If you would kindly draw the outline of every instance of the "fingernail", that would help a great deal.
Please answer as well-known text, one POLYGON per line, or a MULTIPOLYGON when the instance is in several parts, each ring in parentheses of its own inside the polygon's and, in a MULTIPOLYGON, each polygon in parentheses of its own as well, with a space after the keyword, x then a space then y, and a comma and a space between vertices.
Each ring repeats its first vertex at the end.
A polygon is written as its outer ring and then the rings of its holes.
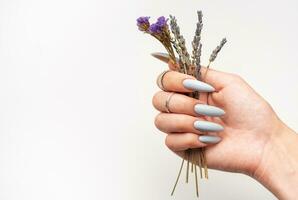
MULTIPOLYGON (((151 53, 151 55, 159 60, 164 61, 162 62, 168 63, 170 61, 170 57, 169 54, 160 52, 153 52, 155 53, 151 53)), ((179 62, 179 60, 180 59, 176 58, 176 61, 179 62)))
POLYGON ((197 130, 202 131, 206 131, 215 132, 222 131, 224 128, 220 125, 219 124, 207 121, 195 121, 194 124, 194 126, 197 130))
POLYGON ((199 136, 199 141, 204 143, 211 144, 215 144, 221 141, 221 138, 217 136, 201 135, 203 136, 199 136))
POLYGON ((184 87, 191 90, 202 92, 212 92, 216 90, 210 85, 206 83, 193 79, 185 79, 183 82, 184 87))
POLYGON ((214 117, 217 116, 221 116, 225 114, 225 111, 217 107, 203 104, 198 104, 196 105, 195 105, 194 109, 197 114, 202 115, 210 116, 214 117))

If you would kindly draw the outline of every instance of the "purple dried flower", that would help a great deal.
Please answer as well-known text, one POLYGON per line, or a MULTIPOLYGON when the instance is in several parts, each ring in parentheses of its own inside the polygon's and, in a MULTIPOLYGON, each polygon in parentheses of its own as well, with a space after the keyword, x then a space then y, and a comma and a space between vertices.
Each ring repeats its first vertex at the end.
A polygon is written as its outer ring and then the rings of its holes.
POLYGON ((163 16, 159 17, 157 20, 157 24, 162 25, 160 26, 165 26, 167 22, 168 19, 167 19, 163 16))
POLYGON ((157 34, 161 33, 164 29, 165 27, 166 29, 168 25, 167 24, 168 19, 167 19, 163 16, 162 16, 158 18, 156 23, 152 24, 149 28, 149 32, 154 33, 152 34, 157 34))
POLYGON ((145 16, 147 17, 139 17, 137 20, 137 25, 139 29, 139 30, 144 31, 148 31, 148 30, 150 26, 149 19, 151 17, 145 16))

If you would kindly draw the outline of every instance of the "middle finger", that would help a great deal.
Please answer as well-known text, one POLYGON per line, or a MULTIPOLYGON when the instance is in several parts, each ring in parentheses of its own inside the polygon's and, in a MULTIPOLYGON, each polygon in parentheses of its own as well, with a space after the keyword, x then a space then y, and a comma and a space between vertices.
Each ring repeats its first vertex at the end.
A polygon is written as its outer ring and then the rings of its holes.
POLYGON ((199 100, 182 94, 176 93, 173 94, 168 92, 160 91, 155 94, 152 100, 154 107, 158 110, 162 112, 166 112, 166 101, 169 101, 168 104, 168 110, 173 113, 185 114, 187 115, 196 116, 201 115, 215 117, 219 117, 225 114, 225 111, 217 107, 209 105, 207 105, 203 102, 199 100), (171 96, 170 101, 169 99, 171 96))

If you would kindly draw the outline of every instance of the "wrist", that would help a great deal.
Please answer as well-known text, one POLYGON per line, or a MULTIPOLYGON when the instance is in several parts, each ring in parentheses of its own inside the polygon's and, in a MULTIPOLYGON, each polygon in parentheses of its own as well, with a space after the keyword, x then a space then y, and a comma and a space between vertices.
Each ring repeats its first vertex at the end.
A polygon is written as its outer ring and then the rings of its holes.
POLYGON ((266 145, 264 149, 263 156, 258 168, 254 174, 254 178, 257 180, 267 188, 277 197, 280 199, 285 199, 289 200, 297 198, 298 194, 298 135, 292 130, 285 125, 282 122, 280 126, 277 130, 277 132, 273 133, 272 136, 266 145))

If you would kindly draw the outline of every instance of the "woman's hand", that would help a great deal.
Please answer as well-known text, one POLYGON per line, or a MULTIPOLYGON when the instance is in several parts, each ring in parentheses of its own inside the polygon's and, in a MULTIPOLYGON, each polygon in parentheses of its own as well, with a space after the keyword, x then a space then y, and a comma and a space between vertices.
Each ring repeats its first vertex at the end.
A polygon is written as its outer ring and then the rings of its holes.
MULTIPOLYGON (((155 124, 158 129, 167 134, 166 139, 166 145, 173 151, 183 157, 183 151, 190 148, 197 148, 206 146, 207 165, 210 168, 234 172, 239 172, 247 174, 258 180, 280 198, 285 198, 284 194, 280 191, 282 186, 277 186, 276 180, 272 180, 272 174, 270 168, 275 169, 275 173, 278 168, 268 166, 273 163, 276 164, 286 162, 281 155, 279 158, 271 154, 278 152, 292 145, 287 137, 297 141, 295 147, 298 143, 297 135, 285 125, 277 116, 269 104, 248 85, 243 79, 236 75, 213 70, 209 70, 205 77, 206 68, 202 69, 203 82, 197 81, 194 77, 173 71, 167 72, 162 79, 162 84, 165 91, 161 91, 156 93, 153 98, 153 104, 156 109, 160 111, 155 120, 155 124), (199 100, 183 95, 198 90, 201 94, 199 100), (170 113, 166 113, 165 103, 171 94, 171 92, 176 92, 170 99, 168 106, 170 113), (206 92, 210 92, 208 98, 206 92)), ((290 160, 291 162, 291 167, 298 166, 298 162, 290 160)), ((292 152, 293 156, 298 152, 293 146, 292 152)), ((294 171, 296 177, 298 172, 294 171)), ((295 186, 298 186, 298 179, 295 186)))

